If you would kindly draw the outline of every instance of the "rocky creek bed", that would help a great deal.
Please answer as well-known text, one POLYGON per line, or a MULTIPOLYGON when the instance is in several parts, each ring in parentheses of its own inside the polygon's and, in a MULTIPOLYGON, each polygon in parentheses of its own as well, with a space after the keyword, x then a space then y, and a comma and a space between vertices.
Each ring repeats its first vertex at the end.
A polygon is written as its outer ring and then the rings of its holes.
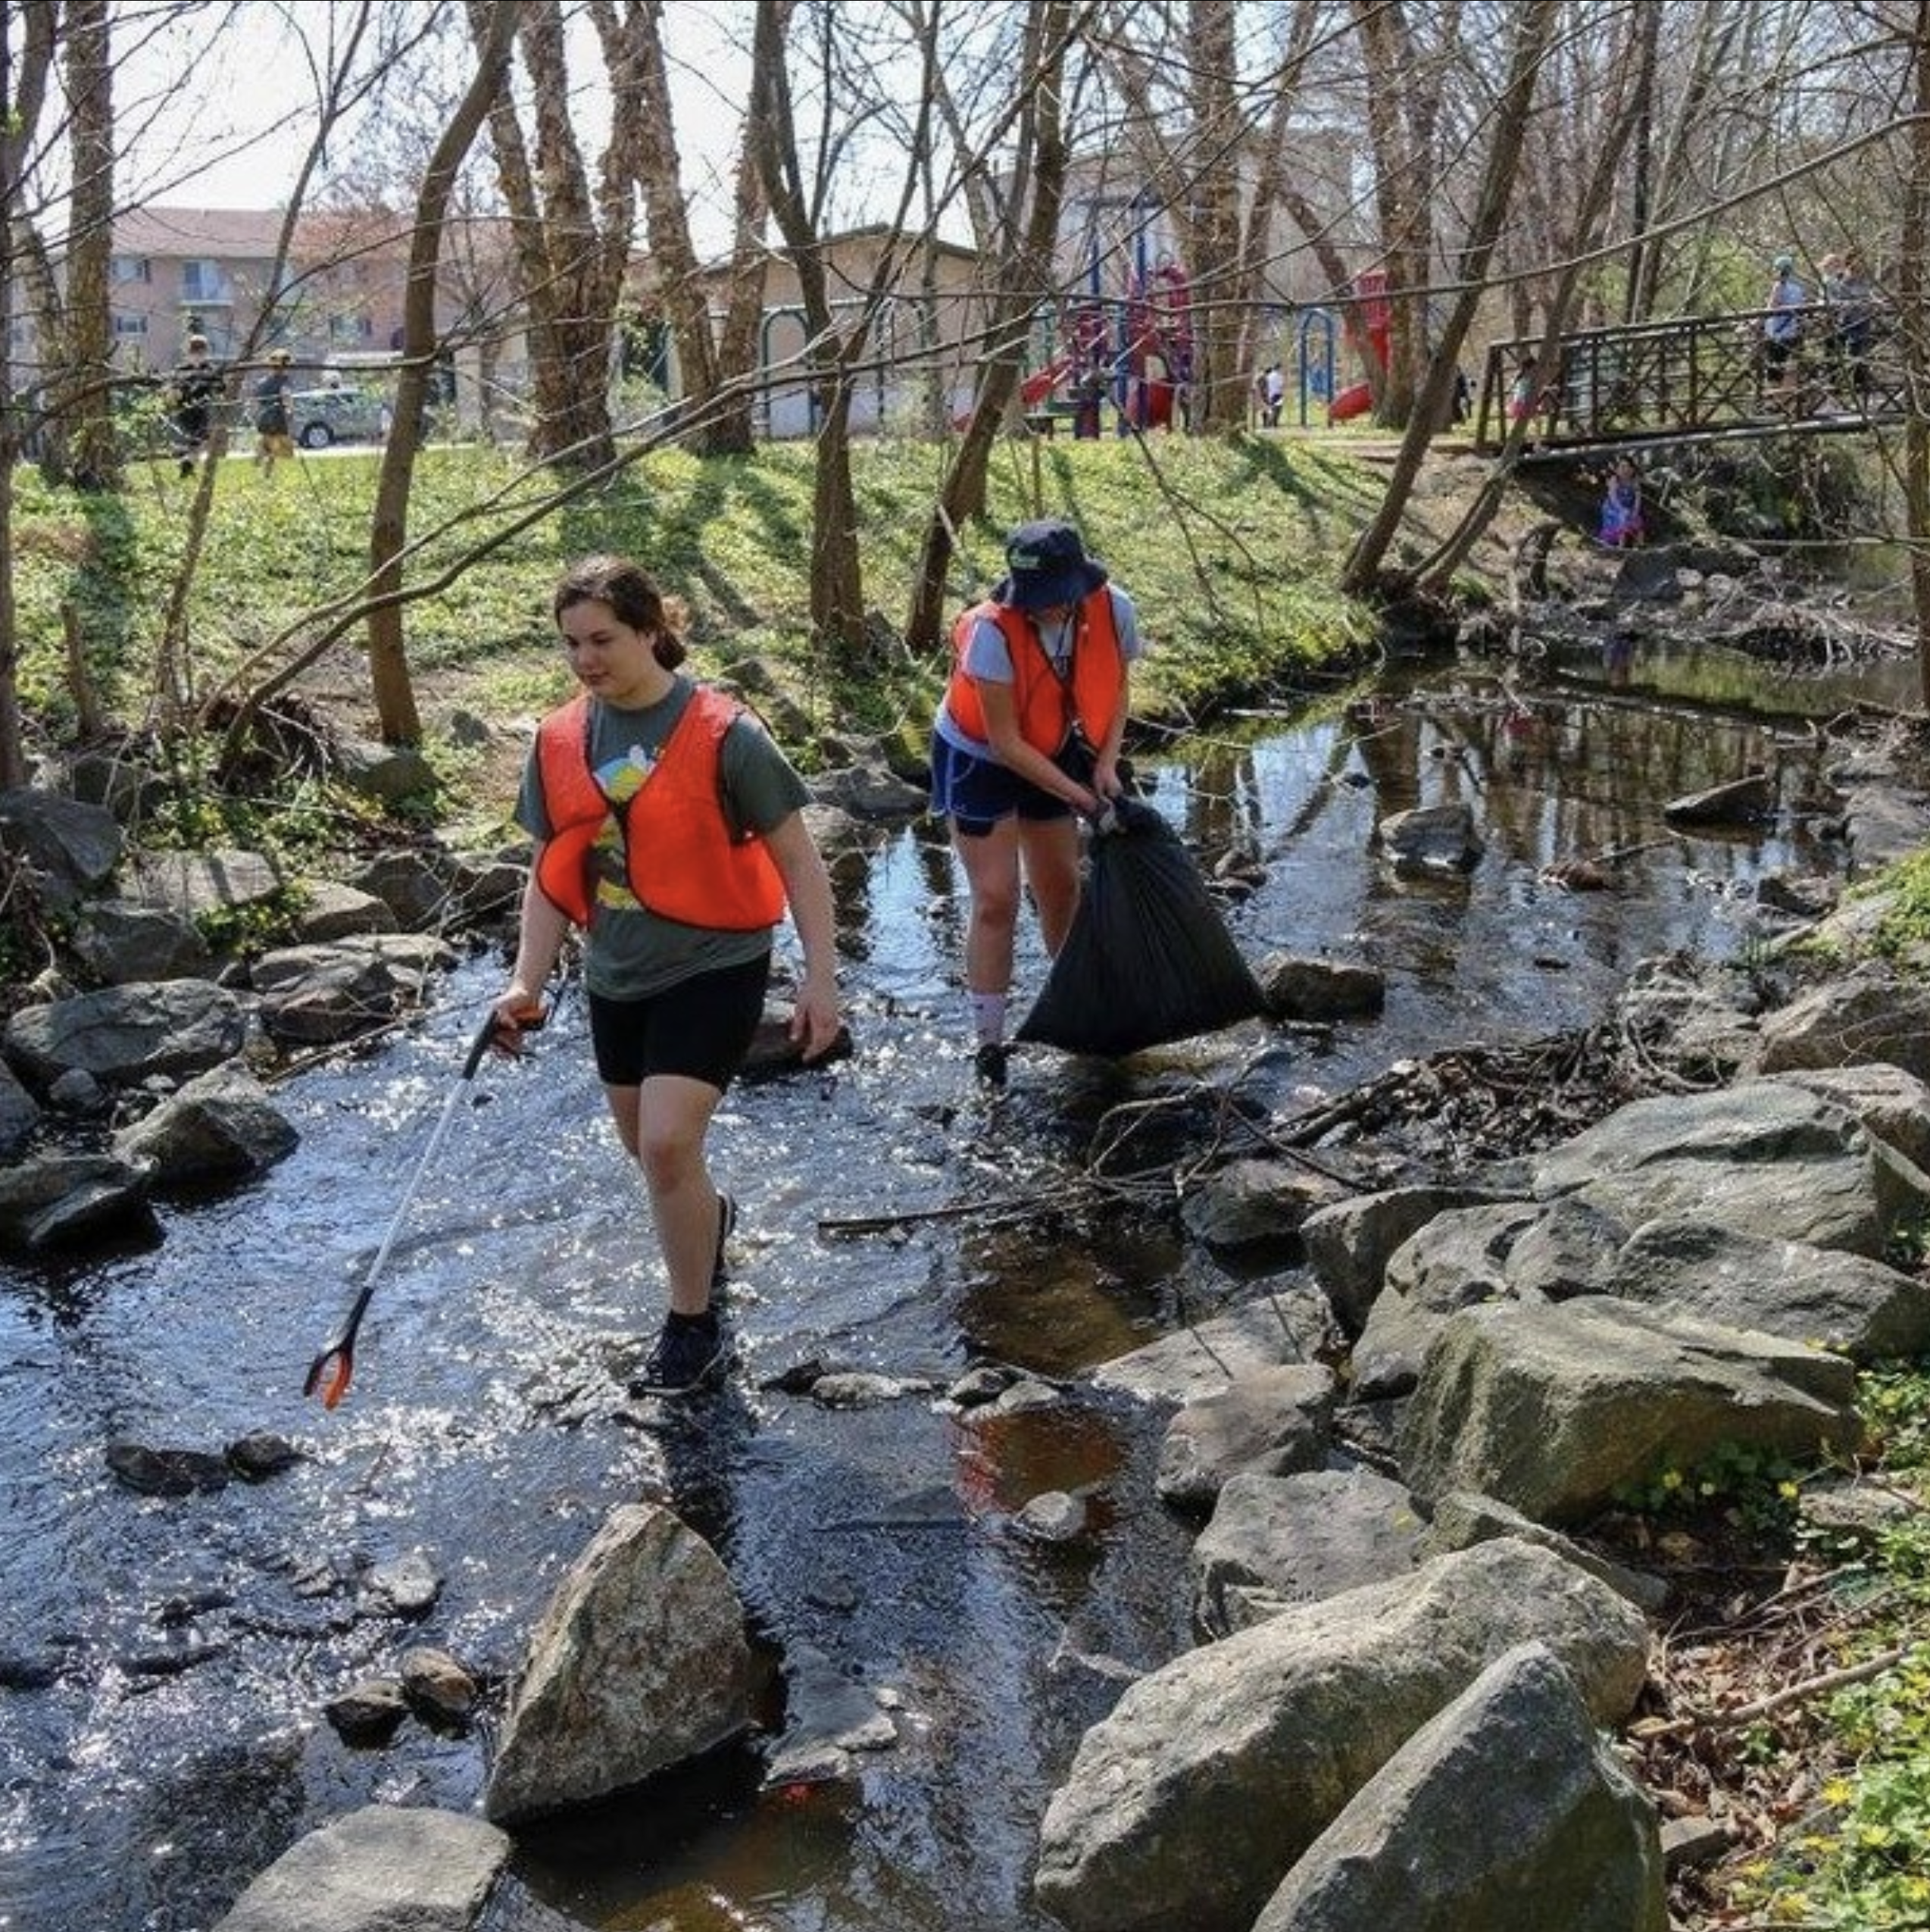
MULTIPOLYGON (((1176 1617, 1142 1625, 1123 1660, 1089 1630, 1062 1646, 1080 1742, 1042 1763, 1011 1924, 1264 1927, 1485 1923, 1512 1887, 1560 1901, 1563 1924, 1660 1927, 1691 1894, 1695 1863, 1750 1849, 1778 1817, 1715 1744, 1724 1726, 1672 1640, 1709 1614, 1712 1576, 1772 1625, 1787 1569, 1743 1580, 1747 1552, 1659 1543, 1618 1505, 1627 1488, 1732 1444, 1840 1472, 1804 1497, 1855 1521, 1857 1365, 1930 1346, 1930 1294, 1899 1241, 1930 1211, 1930 1019, 1908 967, 1864 956, 1871 903, 1838 901, 1841 881, 1922 843, 1926 796, 1910 733, 1844 734, 1771 791, 1685 790, 1677 814, 1802 811, 1845 858, 1833 879, 1799 869, 1762 888, 1760 935, 1735 955, 1631 960, 1605 1011, 1539 1038, 1436 1046, 1312 1093, 1264 1077, 1269 1048, 1173 1065, 1148 1089, 1076 1096, 1084 1138, 1034 1121, 1029 1182, 953 1161, 940 1191, 974 1202, 1012 1277, 1113 1221, 1176 1211, 1183 1240, 1234 1265, 1233 1285, 1201 1298, 1176 1268, 1160 1336, 1066 1374, 983 1349, 970 1366, 851 1346, 767 1364, 783 1398, 854 1419, 920 1404, 981 1441, 1124 1416, 1149 1447, 1085 1483, 1066 1462, 998 1465, 997 1520, 1051 1564, 1103 1544, 1111 1516, 1153 1498, 1185 1552, 1176 1617)), ((587 1477, 521 1602, 437 1643, 409 1640, 449 1580, 405 1561, 352 1568, 354 1592, 402 1632, 384 1668, 327 1683, 317 1705, 366 1757, 405 1722, 449 1726, 455 1768, 344 1782, 245 1841, 290 1846, 224 1919, 226 1930, 353 1924, 371 1893, 435 1924, 583 1923, 529 1874, 539 1821, 690 1776, 689 1761, 750 1737, 768 1792, 864 1793, 876 1752, 910 1755, 932 1708, 901 1681, 806 1690, 804 1646, 790 1646, 793 1721, 767 1733, 771 1668, 757 1559, 677 1483, 675 1441, 651 1495, 611 1508, 587 1477)), ((86 933, 91 993, 51 980, 8 1024, 0 1226, 20 1267, 73 1279, 73 1256, 161 1236, 176 1197, 245 1186, 290 1157, 295 1125, 277 1099, 283 1064, 379 1034, 490 934, 517 883, 513 856, 398 853, 313 894, 306 943, 238 972, 192 955, 196 896, 286 889, 242 854, 128 874, 112 811, 39 792, 0 802, 4 836, 86 933)), ((95 1440, 116 1483, 165 1513, 231 1481, 300 1482, 267 1429, 196 1452, 137 1432, 95 1440)), ((1304 1049, 1371 1021, 1388 990, 1371 961, 1280 949, 1263 962, 1280 1039, 1304 1049)), ((1450 894, 1470 858, 1469 818, 1376 779, 1367 718, 1357 740, 1387 866, 1450 894)), ((861 855, 920 801, 876 764, 826 782, 826 841, 861 855)), ((20 1630, 7 1668, 10 1701, 104 1686, 61 1630, 20 1630)), ((820 1238, 910 1262, 927 1205, 892 1198, 814 1220, 820 1238)), ((178 1598, 150 1682, 194 1672, 223 1606, 178 1598)), ((550 1424, 609 1405, 553 1373, 538 1397, 550 1424)), ((1243 896, 1239 839, 1199 840, 1233 905, 1243 896)), ((1612 889, 1615 846, 1563 852, 1609 875, 1546 883, 1572 894, 1612 889)), ((523 1182, 492 1165, 477 1179, 513 1215, 523 1182)), ((1538 701, 1510 678, 1494 741, 1538 701)), ((321 1565, 316 1600, 341 1605, 345 1574, 321 1565)), ((155 1923, 214 1923, 184 1903, 155 1923)), ((826 1590, 829 1624, 862 1614, 826 1590)))

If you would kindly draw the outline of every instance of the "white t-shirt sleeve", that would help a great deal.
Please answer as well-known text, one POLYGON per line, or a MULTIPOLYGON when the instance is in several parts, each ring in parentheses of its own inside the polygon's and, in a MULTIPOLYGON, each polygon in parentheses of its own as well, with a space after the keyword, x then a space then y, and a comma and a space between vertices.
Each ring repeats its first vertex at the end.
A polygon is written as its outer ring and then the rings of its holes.
POLYGON ((1016 683, 1016 673, 1005 636, 996 621, 982 617, 975 621, 963 654, 963 667, 967 675, 990 682, 1008 684, 1016 683))

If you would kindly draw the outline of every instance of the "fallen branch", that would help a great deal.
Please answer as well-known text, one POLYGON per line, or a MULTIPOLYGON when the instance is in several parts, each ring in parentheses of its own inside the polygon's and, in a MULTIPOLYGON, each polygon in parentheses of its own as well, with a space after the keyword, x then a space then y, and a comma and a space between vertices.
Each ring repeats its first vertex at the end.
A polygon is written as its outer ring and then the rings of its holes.
POLYGON ((1679 1718, 1638 1724, 1630 1727, 1630 1735, 1643 1741, 1687 1736, 1698 1731, 1724 1731, 1744 1727, 1792 1704, 1872 1680, 1903 1662, 1919 1646, 1910 1644, 1897 1646, 1862 1662, 1794 1683, 1752 1702, 1719 1712, 1691 1712, 1679 1718))

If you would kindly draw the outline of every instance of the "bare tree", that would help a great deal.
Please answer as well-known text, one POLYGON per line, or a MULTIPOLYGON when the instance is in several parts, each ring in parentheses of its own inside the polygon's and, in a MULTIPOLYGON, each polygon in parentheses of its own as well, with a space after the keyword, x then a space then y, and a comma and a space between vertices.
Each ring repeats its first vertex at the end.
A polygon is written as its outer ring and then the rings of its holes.
POLYGON ((1897 295, 1907 377, 1907 392, 1915 401, 1905 431, 1904 472, 1910 539, 1910 580, 1919 670, 1919 690, 1924 708, 1930 711, 1930 333, 1924 327, 1926 302, 1930 302, 1930 0, 1912 0, 1904 27, 1911 92, 1907 167, 1903 201, 1897 274, 1897 295))
POLYGON ((1017 90, 998 115, 985 146, 976 151, 964 133, 963 116, 942 74, 938 80, 941 108, 965 157, 963 167, 982 254, 992 265, 989 313, 973 407, 961 440, 940 484, 933 514, 927 527, 906 625, 913 649, 931 649, 942 633, 948 571, 959 528, 984 509, 991 453, 1021 382, 1031 317, 1054 286, 1053 262, 1064 201, 1068 164, 1063 113, 1066 62, 1081 20, 1068 0, 1035 0, 1026 8, 1021 42, 1010 70, 1017 77, 1017 90), (988 163, 1010 133, 1010 149, 996 171, 988 163))
POLYGON ((936 75, 936 33, 928 31, 911 52, 917 63, 919 94, 897 206, 886 224, 868 283, 841 312, 832 306, 823 215, 831 198, 835 167, 852 133, 834 126, 841 48, 851 29, 831 7, 811 10, 813 58, 820 92, 820 118, 809 167, 799 136, 785 25, 779 9, 760 8, 754 45, 751 114, 763 183, 798 281, 807 331, 804 358, 816 416, 810 599, 813 634, 851 668, 864 661, 867 643, 858 528, 851 473, 850 426, 856 370, 867 352, 881 305, 903 272, 907 259, 906 213, 922 171, 936 75))
POLYGON ((27 783, 27 772, 17 675, 20 649, 14 589, 13 530, 14 466, 20 448, 20 417, 12 371, 12 304, 20 240, 28 228, 22 205, 23 159, 36 137, 53 55, 53 8, 50 6, 28 11, 17 58, 11 34, 0 32, 0 789, 14 789, 27 783))
MULTIPOLYGON (((694 444, 706 454, 748 454, 753 447, 752 389, 748 379, 755 370, 767 252, 762 230, 769 208, 746 121, 739 149, 735 215, 726 287, 726 312, 722 334, 714 334, 708 289, 694 245, 673 117, 663 0, 628 0, 620 21, 611 0, 595 0, 592 10, 618 98, 636 95, 637 131, 633 154, 645 211, 651 274, 657 301, 668 320, 677 349, 682 399, 694 444)), ((770 0, 779 38, 788 27, 792 0, 770 0)))
MULTIPOLYGON (((530 452, 548 460, 593 469, 609 464, 616 454, 608 400, 617 324, 634 230, 635 148, 639 117, 620 98, 593 193, 572 118, 562 11, 558 0, 524 0, 519 13, 519 40, 529 83, 535 135, 533 158, 512 95, 500 92, 489 114, 501 186, 509 209, 526 308, 535 416, 530 452)), ((467 0, 473 31, 480 47, 487 36, 489 11, 482 0, 467 0)))
POLYGON ((1372 152, 1380 264, 1385 274, 1389 320, 1388 357, 1384 382, 1376 358, 1369 358, 1369 380, 1375 385, 1376 420, 1393 427, 1407 424, 1426 376, 1431 352, 1423 292, 1431 283, 1435 242, 1433 189, 1441 170, 1438 136, 1444 88, 1457 54, 1463 15, 1463 0, 1438 0, 1431 11, 1409 0, 1350 0, 1363 48, 1367 130, 1372 152))
POLYGON ((60 410, 68 419, 74 481, 84 489, 105 489, 118 483, 121 468, 113 414, 113 327, 109 295, 114 186, 114 137, 108 0, 67 0, 66 77, 70 115, 71 183, 64 372, 60 410))
POLYGON ((1410 416, 1403 445, 1382 503, 1350 554, 1342 580, 1344 587, 1359 594, 1374 586, 1407 505, 1435 424, 1444 419, 1459 355, 1507 213, 1529 121, 1535 90, 1560 8, 1561 0, 1525 0, 1515 12, 1516 27, 1506 83, 1491 119, 1491 136, 1483 186, 1463 264, 1460 293, 1410 416))
MULTIPOLYGON (((439 344, 436 311, 439 259, 445 222, 459 170, 492 104, 505 86, 517 23, 514 0, 489 0, 474 76, 436 143, 417 195, 404 299, 403 364, 398 377, 391 433, 385 444, 371 526, 369 583, 374 596, 382 600, 401 587, 408 525, 410 487, 421 436, 429 377, 439 344)), ((368 644, 372 689, 382 736, 389 743, 415 743, 420 737, 420 723, 407 661, 400 604, 384 601, 370 614, 368 644)))

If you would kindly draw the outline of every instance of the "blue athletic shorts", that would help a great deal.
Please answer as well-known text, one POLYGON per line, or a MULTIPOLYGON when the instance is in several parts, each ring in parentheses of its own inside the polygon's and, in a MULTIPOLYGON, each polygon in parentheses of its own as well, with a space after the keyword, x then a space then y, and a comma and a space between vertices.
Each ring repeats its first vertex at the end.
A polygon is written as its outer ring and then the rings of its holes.
MULTIPOLYGON (((969 837, 985 836, 996 824, 1015 814, 1027 821, 1048 822, 1072 816, 1073 808, 1067 802, 1017 774, 1001 764, 960 750, 935 733, 931 742, 932 810, 951 818, 959 835, 969 837)), ((1076 769, 1069 761, 1078 757, 1089 767, 1089 758, 1070 746, 1054 761, 1070 771, 1076 769)))
POLYGON ((767 952, 746 964, 698 974, 641 1000, 619 1000, 591 993, 588 997, 592 1039, 598 1077, 607 1086, 633 1086, 653 1075, 676 1075, 697 1080, 724 1092, 742 1064, 762 1018, 771 961, 767 952))

